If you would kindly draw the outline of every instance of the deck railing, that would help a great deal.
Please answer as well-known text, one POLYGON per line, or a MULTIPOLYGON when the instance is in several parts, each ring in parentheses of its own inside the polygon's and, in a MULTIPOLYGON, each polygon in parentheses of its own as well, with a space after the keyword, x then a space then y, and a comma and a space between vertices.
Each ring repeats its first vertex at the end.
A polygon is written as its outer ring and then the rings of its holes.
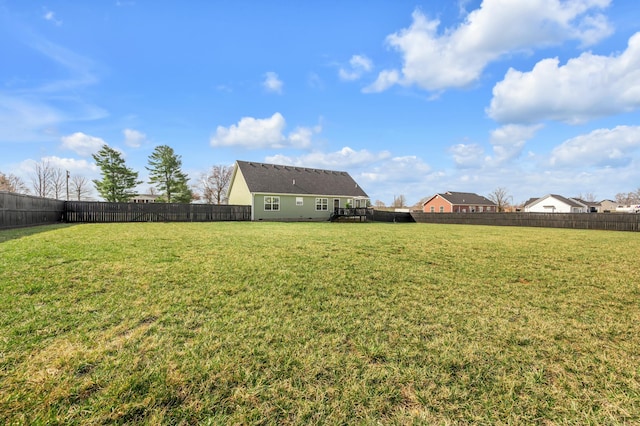
POLYGON ((373 209, 366 208, 362 207, 363 208, 335 208, 330 218, 332 221, 337 220, 340 218, 348 218, 357 219, 361 221, 366 221, 368 217, 372 217, 373 213, 373 209))

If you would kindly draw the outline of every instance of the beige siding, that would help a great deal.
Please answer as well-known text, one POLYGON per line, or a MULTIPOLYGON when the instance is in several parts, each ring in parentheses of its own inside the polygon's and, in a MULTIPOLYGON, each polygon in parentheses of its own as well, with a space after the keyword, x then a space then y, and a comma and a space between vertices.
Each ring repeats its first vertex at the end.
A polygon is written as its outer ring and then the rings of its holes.
POLYGON ((232 205, 252 205, 252 197, 248 187, 240 169, 236 166, 235 173, 232 181, 230 187, 228 197, 228 203, 232 205))

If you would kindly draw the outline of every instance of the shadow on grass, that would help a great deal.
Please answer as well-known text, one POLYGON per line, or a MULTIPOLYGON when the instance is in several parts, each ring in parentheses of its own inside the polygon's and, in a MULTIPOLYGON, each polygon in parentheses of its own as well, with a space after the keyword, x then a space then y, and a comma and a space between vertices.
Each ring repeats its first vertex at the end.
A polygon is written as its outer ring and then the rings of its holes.
POLYGON ((33 235, 44 232, 46 232, 69 227, 78 225, 76 224, 67 224, 59 223, 61 224, 45 225, 37 225, 25 227, 6 229, 0 229, 0 244, 10 240, 17 239, 33 235))

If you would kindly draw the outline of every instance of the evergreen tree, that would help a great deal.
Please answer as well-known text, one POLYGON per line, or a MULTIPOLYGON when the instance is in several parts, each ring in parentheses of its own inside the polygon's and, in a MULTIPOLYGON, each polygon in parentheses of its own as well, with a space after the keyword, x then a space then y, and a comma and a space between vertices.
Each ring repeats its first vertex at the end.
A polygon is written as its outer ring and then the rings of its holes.
POLYGON ((160 200, 167 202, 188 203, 192 201, 192 193, 188 185, 188 177, 181 169, 182 165, 181 156, 177 155, 171 147, 164 145, 156 147, 149 158, 147 170, 150 172, 149 179, 149 184, 154 184, 161 194, 160 200))
POLYGON ((97 153, 92 155, 97 165, 101 170, 102 180, 93 180, 96 189, 102 198, 109 202, 127 202, 137 194, 132 188, 143 182, 138 180, 138 173, 127 167, 121 153, 104 144, 97 153))

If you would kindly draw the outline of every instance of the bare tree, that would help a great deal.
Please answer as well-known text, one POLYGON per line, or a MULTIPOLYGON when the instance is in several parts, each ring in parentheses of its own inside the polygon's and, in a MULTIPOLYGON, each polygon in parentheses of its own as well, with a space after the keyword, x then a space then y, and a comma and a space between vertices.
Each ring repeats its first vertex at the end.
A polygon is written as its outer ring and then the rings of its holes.
POLYGON ((70 186, 70 190, 77 201, 86 200, 90 198, 91 191, 91 187, 90 182, 87 178, 80 176, 74 175, 71 179, 70 186))
POLYGON ((507 207, 509 207, 509 200, 511 197, 506 188, 500 187, 493 190, 487 197, 490 200, 496 204, 498 212, 504 212, 507 207))
POLYGON ((32 176, 32 187, 36 196, 45 197, 50 197, 52 194, 51 182, 54 172, 53 168, 48 161, 43 161, 39 163, 36 163, 34 172, 32 176))
POLYGON ((597 202, 595 194, 589 192, 584 194, 582 193, 579 194, 575 197, 572 198, 577 199, 591 203, 597 202))
POLYGON ((616 202, 623 205, 629 205, 633 204, 640 203, 640 189, 636 192, 620 193, 616 194, 615 199, 616 197, 616 202))
POLYGON ((5 175, 4 173, 0 172, 0 191, 6 191, 23 194, 28 194, 29 190, 22 179, 12 174, 5 175))
POLYGON ((226 193, 231 182, 233 167, 222 165, 215 165, 208 172, 202 175, 199 184, 199 188, 202 192, 202 197, 206 203, 213 204, 222 204, 227 202, 226 193))
POLYGON ((393 202, 392 207, 397 208, 401 208, 405 206, 406 204, 406 197, 402 194, 401 194, 396 197, 395 195, 393 202))
POLYGON ((429 196, 427 196, 422 198, 412 207, 416 210, 422 210, 423 208, 424 203, 426 203, 431 197, 429 196))
POLYGON ((376 200, 374 203, 374 206, 377 208, 382 208, 386 207, 386 206, 384 202, 380 200, 376 200))
POLYGON ((67 189, 67 172, 60 169, 52 169, 50 180, 50 188, 54 199, 65 199, 67 194, 66 187, 67 189))

